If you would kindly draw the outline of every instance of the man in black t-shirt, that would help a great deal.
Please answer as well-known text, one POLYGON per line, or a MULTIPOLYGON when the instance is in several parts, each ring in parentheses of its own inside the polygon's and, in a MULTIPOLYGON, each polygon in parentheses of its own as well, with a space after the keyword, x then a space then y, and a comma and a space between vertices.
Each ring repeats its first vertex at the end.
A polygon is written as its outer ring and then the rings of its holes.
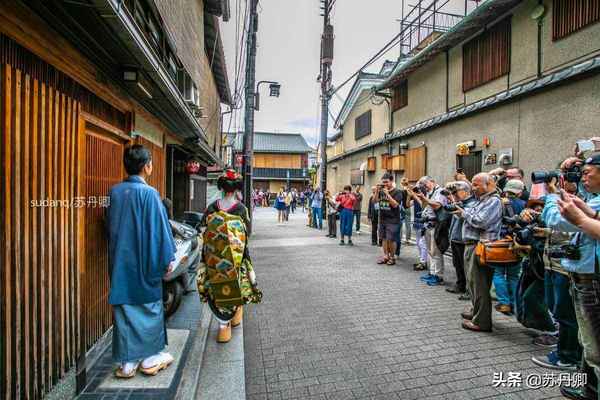
POLYGON ((378 260, 379 264, 395 265, 395 253, 400 227, 400 214, 402 205, 405 201, 405 196, 404 192, 394 187, 394 178, 392 174, 388 172, 383 175, 381 182, 377 187, 376 198, 379 198, 379 236, 383 243, 383 250, 384 256, 378 260))

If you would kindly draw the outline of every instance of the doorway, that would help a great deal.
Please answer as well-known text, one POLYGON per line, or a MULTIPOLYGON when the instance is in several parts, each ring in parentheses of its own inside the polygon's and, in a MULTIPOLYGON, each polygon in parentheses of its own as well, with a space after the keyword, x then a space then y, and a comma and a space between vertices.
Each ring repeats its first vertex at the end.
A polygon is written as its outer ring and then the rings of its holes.
POLYGON ((469 154, 463 156, 457 155, 456 161, 457 169, 461 168, 464 172, 468 179, 471 180, 473 176, 481 172, 482 172, 482 151, 474 151, 469 154))

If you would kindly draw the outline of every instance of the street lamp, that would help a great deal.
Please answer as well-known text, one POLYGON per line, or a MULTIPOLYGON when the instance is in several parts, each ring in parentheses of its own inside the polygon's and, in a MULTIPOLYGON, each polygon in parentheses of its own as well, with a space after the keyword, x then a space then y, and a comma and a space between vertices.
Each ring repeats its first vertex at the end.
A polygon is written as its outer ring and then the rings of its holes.
POLYGON ((254 109, 259 112, 260 105, 260 101, 259 88, 261 84, 269 84, 269 89, 270 97, 279 97, 280 93, 281 86, 282 85, 277 82, 271 81, 261 81, 257 83, 255 94, 255 100, 254 109))

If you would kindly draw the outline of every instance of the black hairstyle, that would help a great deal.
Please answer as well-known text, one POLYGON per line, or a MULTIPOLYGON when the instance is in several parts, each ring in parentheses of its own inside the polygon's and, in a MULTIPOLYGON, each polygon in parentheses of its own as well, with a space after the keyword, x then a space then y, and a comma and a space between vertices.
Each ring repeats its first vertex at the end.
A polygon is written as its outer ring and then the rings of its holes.
POLYGON ((352 191, 352 189, 351 185, 346 185, 345 187, 344 185, 344 190, 352 191))
POLYGON ((388 172, 386 172, 382 177, 382 179, 391 180, 389 181, 394 181, 394 175, 392 173, 388 172))
POLYGON ((138 175, 148 163, 152 161, 152 157, 150 152, 144 145, 136 144, 125 148, 123 156, 123 160, 125 169, 128 175, 138 175))
POLYGON ((173 216, 173 203, 170 199, 165 197, 162 201, 163 205, 165 208, 169 219, 174 219, 173 216))
POLYGON ((218 178, 217 183, 217 188, 222 191, 226 193, 231 193, 237 191, 235 190, 242 191, 243 189, 243 181, 241 177, 237 173, 235 178, 228 177, 227 175, 223 175, 218 178))

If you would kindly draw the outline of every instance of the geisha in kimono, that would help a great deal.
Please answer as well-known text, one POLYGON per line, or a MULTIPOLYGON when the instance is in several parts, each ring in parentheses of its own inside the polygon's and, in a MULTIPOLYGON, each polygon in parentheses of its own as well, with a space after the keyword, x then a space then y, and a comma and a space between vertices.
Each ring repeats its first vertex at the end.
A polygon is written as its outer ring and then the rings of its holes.
POLYGON ((163 351, 167 342, 162 295, 162 279, 169 266, 174 259, 175 247, 167 215, 157 190, 147 184, 146 179, 152 174, 152 163, 150 151, 141 145, 134 145, 125 149, 123 160, 128 177, 122 182, 112 187, 109 192, 110 204, 107 210, 107 225, 109 236, 110 291, 108 301, 112 305, 114 318, 112 348, 114 361, 119 364, 114 374, 119 378, 132 378, 138 370, 147 375, 155 375, 162 370, 167 368, 174 360, 171 355, 163 351))
POLYGON ((219 177, 216 185, 222 194, 221 198, 209 205, 204 214, 203 224, 206 228, 203 234, 202 264, 198 276, 198 289, 201 300, 208 303, 219 323, 219 329, 216 342, 223 343, 229 342, 231 338, 231 328, 239 326, 242 322, 243 304, 260 302, 262 294, 256 285, 256 279, 248 249, 248 228, 250 223, 247 209, 240 201, 237 193, 242 190, 242 180, 239 174, 232 170, 226 170, 223 176, 219 177))

